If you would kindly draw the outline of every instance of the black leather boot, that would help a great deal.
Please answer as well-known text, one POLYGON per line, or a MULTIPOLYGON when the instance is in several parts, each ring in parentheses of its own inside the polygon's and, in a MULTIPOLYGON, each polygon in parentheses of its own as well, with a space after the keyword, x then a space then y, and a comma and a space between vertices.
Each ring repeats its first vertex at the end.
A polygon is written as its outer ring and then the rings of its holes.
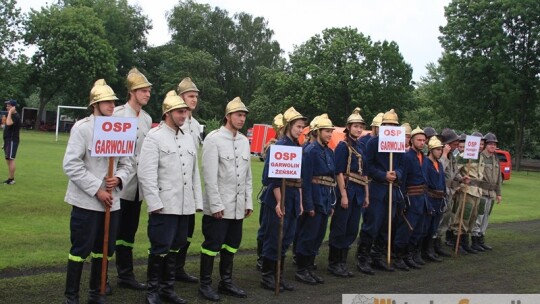
POLYGON ((469 235, 467 234, 462 234, 461 236, 460 243, 460 247, 468 253, 473 254, 477 254, 478 252, 470 247, 469 244, 469 235))
POLYGON ((324 283, 324 279, 316 274, 315 271, 316 269, 314 261, 315 260, 315 256, 309 256, 308 261, 309 261, 308 266, 308 271, 309 273, 318 284, 322 284, 324 283))
POLYGON ((456 240, 456 235, 454 235, 453 230, 452 232, 449 228, 446 232, 446 239, 445 244, 450 247, 455 248, 456 240))
POLYGON ((341 266, 343 270, 347 275, 349 277, 354 277, 354 273, 348 270, 347 264, 349 248, 345 248, 340 250, 341 254, 341 266))
POLYGON ((234 254, 224 249, 220 250, 220 273, 221 279, 218 285, 218 291, 221 293, 230 295, 239 298, 247 298, 247 294, 232 281, 233 264, 234 254))
POLYGON ((79 304, 79 291, 80 283, 84 262, 77 262, 70 260, 68 260, 67 268, 65 293, 64 294, 66 298, 65 304, 79 304))
POLYGON ((426 259, 433 262, 442 262, 442 260, 436 253, 434 247, 435 239, 430 237, 426 237, 424 240, 425 247, 425 251, 424 251, 426 259))
MULTIPOLYGON (((266 289, 274 291, 275 289, 276 279, 275 275, 276 267, 276 261, 273 261, 266 258, 262 258, 262 273, 261 288, 262 286, 265 290, 266 289)), ((283 291, 282 287, 279 292, 283 291)))
POLYGON ((177 253, 169 252, 164 258, 164 262, 162 263, 162 267, 161 278, 159 286, 160 286, 159 294, 162 301, 170 303, 179 304, 184 304, 188 302, 182 298, 176 293, 174 289, 175 279, 175 268, 177 257, 177 253))
POLYGON ((221 300, 218 294, 212 287, 212 276, 214 260, 215 257, 202 253, 200 255, 200 284, 198 292, 204 298, 214 302, 221 300))
POLYGON ((404 252, 405 254, 403 258, 403 260, 408 267, 414 269, 420 269, 422 268, 421 265, 420 265, 415 262, 413 257, 414 253, 415 247, 409 244, 406 248, 404 252))
POLYGON ((478 242, 481 247, 487 251, 491 251, 493 248, 485 243, 485 235, 483 234, 481 234, 478 239, 478 242))
POLYGON ((92 258, 91 263, 91 271, 89 285, 89 289, 88 304, 106 304, 106 299, 105 295, 100 295, 102 264, 102 258, 92 258))
POLYGON ((117 279, 117 283, 118 287, 122 288, 126 288, 136 290, 145 290, 146 288, 145 284, 139 283, 135 278, 133 270, 133 261, 132 248, 127 246, 117 245, 115 253, 116 255, 116 266, 118 275, 117 279))
POLYGON ((299 281, 310 285, 316 285, 317 281, 310 275, 308 268, 309 261, 309 257, 298 254, 297 253, 296 258, 297 270, 295 274, 295 278, 299 281))
POLYGON ((485 250, 479 243, 479 237, 477 236, 471 235, 471 245, 470 247, 475 250, 479 252, 484 252, 485 250))
POLYGON ((363 273, 370 275, 374 275, 375 274, 373 270, 370 265, 370 260, 369 255, 371 244, 367 243, 364 243, 359 241, 356 254, 357 264, 356 262, 357 269, 363 273))
POLYGON ((409 271, 409 267, 407 265, 404 261, 404 259, 407 253, 407 249, 405 248, 401 248, 395 247, 396 257, 393 263, 395 268, 404 271, 409 271))
POLYGON ((164 258, 163 256, 149 254, 148 258, 147 273, 147 282, 146 287, 147 285, 146 302, 148 304, 162 304, 161 300, 159 296, 159 283, 161 276, 161 272, 163 268, 164 258))
POLYGON ((372 267, 378 269, 383 270, 389 272, 393 272, 396 270, 395 269, 391 264, 389 265, 386 260, 387 253, 385 249, 387 247, 386 246, 383 241, 378 240, 374 243, 371 249, 371 253, 370 254, 372 261, 372 267))
POLYGON ((345 271, 341 266, 341 250, 332 246, 329 246, 328 265, 327 270, 333 275, 339 277, 348 277, 348 275, 345 271))
POLYGON ((263 261, 262 253, 263 241, 258 239, 257 240, 257 255, 256 268, 258 271, 262 271, 262 267, 263 261))
POLYGON ((419 242, 416 246, 412 246, 412 257, 415 263, 418 265, 422 266, 426 264, 422 257, 422 253, 423 241, 421 240, 419 240, 419 242))
POLYGON ((451 254, 443 250, 445 249, 442 246, 442 242, 441 238, 436 238, 434 241, 433 246, 434 244, 434 250, 439 256, 446 257, 451 257, 451 254))
POLYGON ((189 246, 190 243, 188 241, 187 245, 180 249, 178 253, 177 254, 175 270, 175 280, 187 283, 191 283, 195 284, 198 283, 198 278, 187 273, 186 272, 184 268, 185 266, 187 253, 189 246))
POLYGON ((282 287, 285 290, 289 291, 293 291, 294 290, 294 286, 286 281, 284 279, 284 270, 285 256, 282 256, 281 258, 280 271, 280 291, 282 287))

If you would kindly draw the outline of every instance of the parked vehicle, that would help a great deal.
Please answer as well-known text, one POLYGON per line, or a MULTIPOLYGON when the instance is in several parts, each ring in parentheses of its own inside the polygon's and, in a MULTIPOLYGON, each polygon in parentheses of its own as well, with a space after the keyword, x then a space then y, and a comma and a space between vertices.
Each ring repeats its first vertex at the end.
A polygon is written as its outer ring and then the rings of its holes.
POLYGON ((512 165, 510 152, 503 150, 496 149, 498 150, 495 151, 497 155, 499 160, 501 173, 503 180, 509 180, 511 176, 512 165))
MULTIPOLYGON (((264 147, 271 139, 275 138, 276 134, 275 130, 273 129, 271 125, 261 124, 254 124, 252 128, 252 132, 250 146, 252 155, 262 156, 263 151, 264 147)), ((249 131, 248 129, 248 135, 249 131)), ((249 139, 249 134, 248 138, 249 139)))

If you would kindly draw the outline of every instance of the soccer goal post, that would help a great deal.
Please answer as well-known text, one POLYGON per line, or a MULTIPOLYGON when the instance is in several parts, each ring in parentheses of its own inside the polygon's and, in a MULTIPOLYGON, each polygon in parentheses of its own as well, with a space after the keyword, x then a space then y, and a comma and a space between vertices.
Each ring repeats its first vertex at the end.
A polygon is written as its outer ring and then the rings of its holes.
POLYGON ((89 107, 71 106, 65 106, 59 105, 57 108, 56 127, 56 134, 55 132, 56 137, 56 141, 58 141, 59 131, 60 118, 60 114, 61 108, 76 109, 86 109, 89 107))

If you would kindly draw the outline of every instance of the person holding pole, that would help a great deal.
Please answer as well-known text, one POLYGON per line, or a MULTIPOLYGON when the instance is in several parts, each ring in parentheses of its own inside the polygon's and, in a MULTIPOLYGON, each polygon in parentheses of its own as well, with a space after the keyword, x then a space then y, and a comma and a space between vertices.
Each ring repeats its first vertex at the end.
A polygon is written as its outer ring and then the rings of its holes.
POLYGON ((365 127, 365 122, 360 113, 360 108, 355 108, 352 113, 348 118, 344 132, 346 136, 345 140, 339 142, 335 150, 336 174, 337 185, 336 190, 337 200, 334 213, 330 224, 329 245, 329 262, 328 269, 331 274, 340 277, 352 277, 353 273, 348 271, 346 266, 348 253, 358 234, 362 208, 369 207, 368 184, 368 179, 365 174, 364 153, 360 147, 359 139, 365 127))
POLYGON ((120 197, 119 192, 128 181, 132 168, 128 157, 116 157, 112 160, 114 176, 108 177, 110 160, 104 157, 91 157, 88 147, 92 145, 95 116, 111 116, 114 110, 116 97, 114 92, 102 78, 95 82, 90 94, 89 108, 93 111, 90 116, 78 121, 71 130, 63 162, 64 172, 69 178, 65 201, 72 206, 70 225, 70 231, 71 247, 68 259, 65 295, 67 304, 79 303, 79 287, 84 262, 88 256, 92 255, 88 303, 105 303, 105 295, 100 294, 103 258, 109 258, 114 254, 116 233, 120 212, 120 197), (106 208, 110 208, 110 216, 109 231, 104 231, 106 208), (103 257, 104 238, 108 236, 108 257, 103 257))
MULTIPOLYGON (((192 136, 195 148, 198 149, 201 142, 201 134, 202 128, 200 124, 193 116, 193 111, 195 111, 198 104, 199 91, 197 87, 190 77, 185 77, 178 85, 176 90, 177 94, 181 97, 188 106, 190 110, 188 119, 185 122, 181 127, 184 133, 192 136)), ((195 225, 195 214, 187 216, 189 217, 188 231, 188 237, 186 246, 182 247, 176 256, 177 257, 175 273, 175 280, 190 283, 198 283, 198 278, 187 273, 184 268, 186 261, 187 253, 193 236, 195 225)), ((196 207, 197 211, 202 211, 202 205, 196 207)))
POLYGON ((116 107, 113 115, 121 117, 137 117, 137 139, 135 145, 135 155, 130 159, 133 170, 128 182, 124 186, 120 195, 120 204, 121 204, 119 225, 116 240, 116 267, 118 276, 117 283, 119 287, 137 290, 145 290, 146 286, 136 280, 133 270, 133 250, 135 239, 135 235, 138 229, 142 199, 142 194, 138 183, 137 170, 138 159, 140 155, 140 151, 144 140, 151 127, 152 119, 149 114, 141 108, 148 103, 150 96, 152 84, 148 82, 147 78, 134 67, 128 73, 126 82, 128 91, 128 100, 126 104, 116 107))
MULTIPOLYGON (((456 247, 459 243, 459 253, 465 252, 475 254, 479 252, 469 247, 469 237, 476 222, 478 211, 478 206, 482 192, 480 186, 483 178, 484 164, 478 159, 466 159, 461 156, 456 159, 460 168, 460 176, 468 176, 469 182, 465 187, 461 187, 454 203, 454 208, 455 216, 451 227, 455 241, 456 247)), ((480 132, 475 132, 470 135, 482 138, 484 137, 480 132)), ((479 151, 481 152, 485 146, 483 138, 480 143, 479 151)))
POLYGON ((306 147, 303 152, 302 165, 302 199, 304 212, 298 222, 296 252, 297 271, 295 277, 298 281, 312 285, 325 283, 323 279, 316 274, 313 269, 314 261, 325 236, 329 217, 333 214, 336 201, 335 188, 335 162, 334 153, 328 146, 334 127, 327 114, 322 114, 317 120, 312 131, 317 140, 306 147))
MULTIPOLYGON (((261 286, 266 289, 275 290, 276 286, 276 274, 277 260, 280 259, 280 283, 279 290, 294 290, 294 286, 288 283, 283 280, 283 269, 286 253, 294 238, 297 220, 302 212, 302 183, 301 179, 296 180, 290 179, 285 180, 284 199, 284 209, 281 209, 280 204, 282 200, 282 180, 277 178, 268 178, 270 157, 266 157, 263 173, 263 184, 267 184, 267 189, 262 199, 265 217, 263 227, 265 228, 264 235, 262 253, 263 261, 261 286), (281 219, 283 219, 283 234, 281 252, 278 253, 279 232, 281 219)), ((298 138, 302 132, 307 118, 303 116, 292 107, 284 112, 283 117, 283 135, 274 145, 299 146, 298 138)))
POLYGON ((246 298, 247 294, 232 281, 234 255, 241 244, 243 220, 251 215, 253 211, 252 194, 252 180, 250 147, 248 138, 238 131, 244 126, 248 110, 240 98, 236 97, 227 104, 225 111, 224 126, 209 133, 206 137, 203 147, 202 164, 205 189, 203 204, 202 230, 204 237, 204 241, 201 246, 200 273, 200 280, 199 295, 211 301, 219 301, 220 297, 212 287, 212 275, 215 256, 220 255, 219 271, 221 279, 218 286, 218 292, 240 298, 246 298))
POLYGON ((160 125, 149 132, 146 137, 142 147, 139 160, 138 175, 144 198, 148 206, 149 219, 148 224, 148 235, 150 242, 150 246, 148 259, 146 303, 155 304, 164 301, 178 304, 187 302, 176 294, 174 290, 176 257, 179 251, 187 242, 189 217, 194 214, 198 205, 202 204, 202 193, 198 165, 197 150, 190 135, 183 132, 181 127, 189 116, 190 108, 174 91, 169 91, 166 96, 162 106, 162 121, 160 125))

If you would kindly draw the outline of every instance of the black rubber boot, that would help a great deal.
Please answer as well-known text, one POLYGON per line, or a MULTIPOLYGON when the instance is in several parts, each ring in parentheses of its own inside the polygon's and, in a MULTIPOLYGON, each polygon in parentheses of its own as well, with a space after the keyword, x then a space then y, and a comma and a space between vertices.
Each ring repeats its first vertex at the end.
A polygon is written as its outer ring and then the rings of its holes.
POLYGON ((469 235, 467 234, 462 234, 461 236, 460 243, 460 247, 468 253, 473 254, 477 254, 478 252, 470 247, 469 244, 469 235))
POLYGON ((92 258, 91 263, 91 272, 90 276, 89 287, 88 304, 106 304, 106 299, 105 295, 101 295, 100 292, 101 282, 102 258, 92 258))
POLYGON ((373 270, 370 265, 370 261, 369 254, 371 246, 371 244, 365 243, 359 241, 356 254, 357 264, 356 262, 357 269, 363 273, 370 275, 374 275, 375 274, 373 270))
POLYGON ((262 255, 263 241, 258 239, 257 240, 257 255, 256 268, 258 271, 262 271, 263 258, 262 255))
POLYGON ((445 244, 450 247, 453 248, 455 248, 456 242, 456 238, 457 238, 451 230, 447 230, 446 233, 446 239, 445 244))
POLYGON ((341 254, 341 266, 343 270, 347 275, 349 277, 354 277, 354 273, 348 270, 347 264, 349 248, 345 248, 340 250, 341 254))
POLYGON ((179 304, 184 304, 188 302, 182 298, 176 293, 174 289, 175 279, 175 268, 177 257, 177 253, 170 252, 164 257, 164 261, 162 264, 162 268, 159 294, 162 301, 170 303, 179 304))
POLYGON ((116 265, 118 277, 117 278, 117 283, 118 287, 136 290, 146 290, 145 284, 139 283, 136 279, 133 270, 133 261, 132 248, 127 246, 117 245, 115 253, 116 255, 116 265))
POLYGON ((308 271, 309 273, 318 284, 324 284, 324 279, 316 274, 315 271, 316 269, 314 261, 315 260, 315 256, 310 256, 308 259, 309 263, 308 264, 308 271))
POLYGON ((409 244, 406 248, 405 251, 405 255, 403 258, 403 260, 408 267, 414 269, 420 269, 422 268, 421 265, 420 265, 415 262, 413 257, 414 253, 415 247, 409 244))
POLYGON ((301 254, 297 254, 296 257, 297 270, 295 274, 295 276, 296 280, 310 285, 316 285, 317 281, 311 276, 308 269, 309 261, 309 257, 300 255, 301 254))
POLYGON ((82 262, 76 262, 68 259, 66 279, 66 285, 64 294, 66 298, 65 304, 79 304, 79 291, 82 272, 83 267, 84 263, 82 262))
POLYGON ((178 253, 177 254, 175 270, 175 280, 187 283, 191 283, 195 284, 198 283, 198 278, 187 273, 186 272, 184 268, 185 266, 187 253, 189 246, 190 243, 188 241, 187 245, 180 249, 178 253))
POLYGON ((415 246, 411 246, 412 250, 411 249, 413 259, 416 264, 422 266, 426 264, 422 257, 422 253, 423 241, 419 239, 419 243, 415 246))
POLYGON ((409 271, 409 267, 407 265, 404 261, 405 258, 407 253, 407 249, 405 248, 400 248, 396 247, 395 250, 396 254, 396 258, 395 258, 393 263, 395 268, 404 271, 409 271))
MULTIPOLYGON (((265 289, 271 290, 274 291, 275 289, 276 279, 275 275, 276 267, 276 261, 273 261, 266 258, 262 258, 262 275, 261 286, 265 289)), ((279 292, 283 291, 282 287, 279 292)))
POLYGON ((436 253, 434 247, 435 239, 430 237, 426 237, 424 240, 425 249, 424 254, 426 259, 433 262, 442 262, 442 260, 436 253))
POLYGON ((293 291, 294 289, 294 285, 291 284, 284 280, 284 270, 285 256, 282 256, 281 258, 280 271, 280 291, 282 287, 285 290, 289 291, 293 291))
POLYGON ((348 275, 346 271, 341 267, 341 250, 332 246, 329 246, 328 266, 327 269, 332 275, 339 277, 348 277, 348 275))
POLYGON ((148 258, 147 273, 147 282, 146 287, 147 285, 146 302, 148 304, 162 304, 161 300, 159 296, 159 283, 161 276, 161 272, 163 268, 163 264, 165 260, 163 256, 149 254, 148 258))
POLYGON ((478 239, 479 245, 487 251, 491 251, 493 248, 493 247, 486 244, 485 241, 485 235, 483 234, 481 234, 478 239))
POLYGON ((485 250, 479 243, 479 237, 477 236, 471 236, 471 249, 475 250, 479 252, 484 252, 485 250))
POLYGON ((214 260, 215 256, 211 256, 201 253, 200 258, 200 284, 198 292, 204 298, 214 302, 221 300, 218 294, 212 287, 212 276, 214 260))
POLYGON ((380 241, 376 241, 372 246, 370 255, 372 260, 372 267, 381 270, 389 272, 393 272, 396 270, 395 269, 392 265, 388 265, 388 264, 385 258, 386 258, 387 253, 385 249, 386 247, 384 243, 380 241))
POLYGON ((247 298, 247 294, 232 281, 233 264, 234 254, 224 249, 220 250, 220 275, 221 279, 218 285, 218 291, 221 293, 233 296, 239 298, 247 298))
POLYGON ((436 238, 433 243, 435 254, 436 252, 439 256, 446 257, 451 257, 451 254, 445 251, 443 247, 442 246, 442 242, 441 238, 436 238))

